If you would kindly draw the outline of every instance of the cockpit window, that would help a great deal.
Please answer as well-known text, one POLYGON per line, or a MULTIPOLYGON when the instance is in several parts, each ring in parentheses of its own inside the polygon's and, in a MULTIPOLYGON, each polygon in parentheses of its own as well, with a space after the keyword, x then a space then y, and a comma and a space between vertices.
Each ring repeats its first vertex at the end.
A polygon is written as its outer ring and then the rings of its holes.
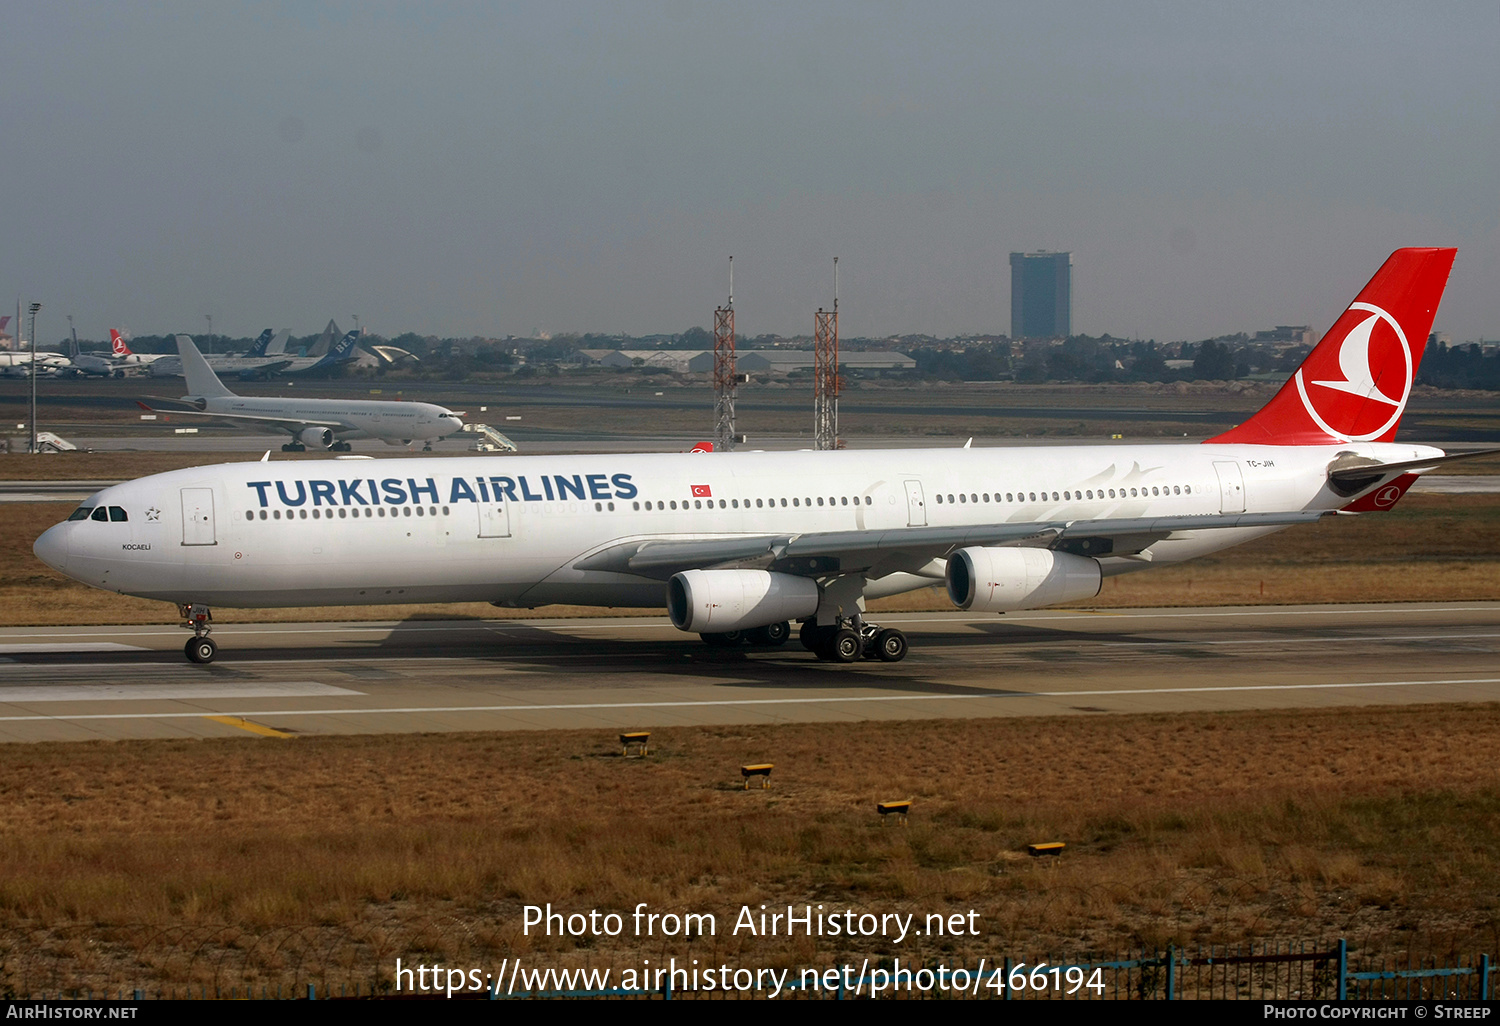
POLYGON ((94 509, 91 507, 79 507, 68 518, 69 521, 75 521, 86 520, 94 509))
POLYGON ((101 506, 96 508, 93 513, 91 518, 93 521, 106 522, 108 519, 108 511, 106 507, 101 506))
POLYGON ((114 506, 109 506, 109 518, 111 522, 128 522, 128 517, 126 512, 122 507, 114 506))

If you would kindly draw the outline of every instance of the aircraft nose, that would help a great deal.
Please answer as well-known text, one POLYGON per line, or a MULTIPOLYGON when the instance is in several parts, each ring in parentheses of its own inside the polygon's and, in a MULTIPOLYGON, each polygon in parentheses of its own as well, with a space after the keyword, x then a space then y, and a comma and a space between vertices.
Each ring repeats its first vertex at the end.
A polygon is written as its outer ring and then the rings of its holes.
POLYGON ((58 524, 45 531, 36 541, 33 548, 34 554, 43 562, 54 569, 65 573, 68 553, 67 524, 58 524))

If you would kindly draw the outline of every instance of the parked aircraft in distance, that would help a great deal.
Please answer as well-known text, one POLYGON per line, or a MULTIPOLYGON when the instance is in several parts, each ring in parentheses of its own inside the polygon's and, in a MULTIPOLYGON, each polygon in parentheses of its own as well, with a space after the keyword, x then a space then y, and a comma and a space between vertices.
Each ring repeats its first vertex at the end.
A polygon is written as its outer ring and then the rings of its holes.
POLYGON ((173 417, 212 420, 244 427, 290 433, 294 440, 282 446, 283 451, 305 451, 308 447, 348 452, 350 439, 373 438, 398 446, 422 441, 430 451, 432 442, 463 430, 461 416, 434 404, 401 401, 321 399, 308 397, 284 398, 239 396, 228 389, 211 369, 188 336, 179 334, 176 338, 189 394, 181 399, 164 399, 184 406, 184 410, 160 410, 142 403, 143 409, 173 417))
MULTIPOLYGON (((274 334, 267 328, 247 352, 241 355, 203 356, 204 360, 215 373, 234 376, 244 380, 262 379, 281 374, 290 375, 331 371, 339 365, 355 358, 358 354, 359 332, 353 331, 346 334, 320 356, 290 356, 284 353, 290 329, 282 329, 274 334)), ((153 366, 150 371, 154 377, 183 376, 181 357, 167 356, 153 366)))
POLYGON ((68 358, 60 353, 43 351, 34 353, 30 349, 25 350, 0 352, 0 374, 13 377, 24 377, 30 374, 34 362, 38 371, 43 374, 53 374, 70 368, 72 364, 68 358))
POLYGON ((154 362, 163 358, 159 355, 133 353, 118 329, 110 329, 112 354, 106 355, 78 352, 76 338, 73 344, 75 350, 71 356, 72 365, 75 370, 85 374, 119 378, 132 374, 145 374, 154 362))
POLYGON ((224 465, 163 473, 101 490, 36 541, 35 552, 48 565, 94 587, 178 604, 193 635, 185 652, 196 663, 214 659, 210 608, 470 601, 525 607, 557 603, 603 606, 666 606, 673 624, 716 645, 780 645, 800 620, 802 643, 827 661, 900 660, 908 649, 904 634, 865 621, 865 600, 943 583, 955 607, 993 613, 1090 600, 1106 577, 1180 562, 1338 512, 1372 512, 1392 507, 1420 473, 1470 455, 1393 441, 1456 251, 1432 248, 1396 251, 1276 396, 1248 421, 1204 443, 975 449, 564 456, 224 465))

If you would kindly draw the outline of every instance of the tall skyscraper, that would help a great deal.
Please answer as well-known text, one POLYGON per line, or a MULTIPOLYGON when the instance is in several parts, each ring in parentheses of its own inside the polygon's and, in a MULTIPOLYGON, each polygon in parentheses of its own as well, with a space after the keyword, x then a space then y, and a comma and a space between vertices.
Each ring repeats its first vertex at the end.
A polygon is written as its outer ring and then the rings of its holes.
POLYGON ((1012 252, 1009 257, 1012 273, 1011 338, 1038 338, 1065 337, 1071 334, 1071 264, 1069 252, 1055 253, 1042 251, 1031 253, 1012 252))

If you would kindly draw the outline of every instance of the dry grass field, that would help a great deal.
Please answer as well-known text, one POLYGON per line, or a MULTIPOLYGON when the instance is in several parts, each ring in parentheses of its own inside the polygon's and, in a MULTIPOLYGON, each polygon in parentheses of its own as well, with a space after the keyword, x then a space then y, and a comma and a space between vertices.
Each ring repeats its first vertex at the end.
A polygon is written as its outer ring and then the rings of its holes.
POLYGON ((611 733, 585 732, 11 745, 0 756, 0 992, 81 987, 388 984, 394 959, 488 968, 510 955, 545 964, 638 965, 641 958, 703 957, 736 965, 826 965, 867 956, 959 960, 1101 955, 1139 947, 1346 936, 1359 951, 1495 952, 1500 936, 1500 894, 1494 886, 1500 840, 1500 783, 1494 758, 1500 707, 1417 707, 1395 709, 1260 713, 657 730, 650 757, 623 759, 611 733), (731 937, 737 909, 767 903, 886 913, 978 912, 981 937, 890 942, 731 937), (719 934, 694 940, 575 940, 522 935, 521 905, 547 902, 562 910, 715 912, 719 934), (736 767, 755 760, 776 764, 770 790, 741 790, 736 767), (909 825, 881 824, 873 804, 898 797, 914 800, 909 825), (1066 841, 1063 858, 1040 863, 1022 854, 1029 841, 1066 841))

